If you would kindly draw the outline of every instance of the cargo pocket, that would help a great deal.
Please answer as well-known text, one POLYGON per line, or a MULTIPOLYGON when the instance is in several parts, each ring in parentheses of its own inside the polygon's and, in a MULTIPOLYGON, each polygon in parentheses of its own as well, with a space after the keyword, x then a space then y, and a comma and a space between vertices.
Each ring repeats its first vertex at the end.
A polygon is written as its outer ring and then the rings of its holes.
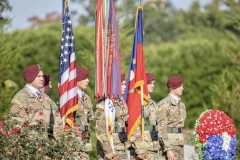
POLYGON ((114 133, 112 134, 113 138, 114 148, 116 150, 125 150, 125 146, 124 143, 121 142, 119 137, 118 134, 119 133, 114 133))
POLYGON ((183 134, 173 133, 168 133, 168 138, 171 145, 183 145, 184 143, 184 141, 183 134))
POLYGON ((149 131, 144 131, 145 146, 146 151, 147 150, 151 150, 150 151, 154 150, 153 146, 153 142, 149 131))

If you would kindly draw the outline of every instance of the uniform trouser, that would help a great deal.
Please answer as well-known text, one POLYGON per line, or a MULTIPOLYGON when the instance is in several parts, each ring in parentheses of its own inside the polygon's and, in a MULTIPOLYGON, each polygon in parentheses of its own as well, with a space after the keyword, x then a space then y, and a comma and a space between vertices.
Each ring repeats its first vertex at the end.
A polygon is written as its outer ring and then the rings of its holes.
MULTIPOLYGON (((146 159, 147 160, 163 160, 161 159, 160 159, 158 151, 147 151, 146 156, 145 160, 146 159)), ((139 159, 138 156, 134 150, 134 149, 131 148, 130 150, 131 160, 135 160, 139 159)))
MULTIPOLYGON (((128 160, 127 155, 127 154, 126 150, 114 150, 114 158, 113 156, 112 160, 128 160)), ((107 159, 105 158, 105 154, 104 154, 103 150, 100 145, 97 144, 97 159, 99 160, 103 160, 107 159)))
POLYGON ((89 160, 89 156, 87 152, 77 152, 73 153, 74 155, 74 160, 89 160))
POLYGON ((160 160, 160 159, 158 151, 147 151, 146 160, 160 160))
MULTIPOLYGON (((184 146, 182 145, 174 145, 173 147, 172 145, 172 150, 174 154, 176 160, 184 160, 184 146)), ((167 156, 166 152, 161 152, 160 150, 160 156, 161 158, 165 158, 167 160, 167 156)))

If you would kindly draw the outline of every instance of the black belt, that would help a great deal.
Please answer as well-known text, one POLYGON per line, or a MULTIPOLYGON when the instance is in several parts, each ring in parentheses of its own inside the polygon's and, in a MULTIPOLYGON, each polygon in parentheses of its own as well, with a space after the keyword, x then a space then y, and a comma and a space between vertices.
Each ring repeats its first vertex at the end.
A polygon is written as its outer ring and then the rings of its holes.
POLYGON ((125 132, 126 132, 126 128, 124 127, 115 127, 113 131, 114 133, 125 132))
MULTIPOLYGON (((145 131, 149 131, 154 130, 152 129, 156 126, 154 125, 144 125, 144 129, 145 131)), ((142 126, 143 125, 139 125, 140 129, 142 126)))
POLYGON ((182 133, 182 128, 167 128, 167 132, 170 133, 182 133))

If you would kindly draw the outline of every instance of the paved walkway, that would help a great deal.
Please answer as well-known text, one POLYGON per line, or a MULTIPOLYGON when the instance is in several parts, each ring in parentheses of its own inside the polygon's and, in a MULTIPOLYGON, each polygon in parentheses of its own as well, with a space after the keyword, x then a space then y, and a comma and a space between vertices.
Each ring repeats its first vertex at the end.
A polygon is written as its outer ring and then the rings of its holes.
POLYGON ((198 155, 195 151, 194 148, 194 146, 186 145, 184 145, 184 160, 199 160, 198 155))

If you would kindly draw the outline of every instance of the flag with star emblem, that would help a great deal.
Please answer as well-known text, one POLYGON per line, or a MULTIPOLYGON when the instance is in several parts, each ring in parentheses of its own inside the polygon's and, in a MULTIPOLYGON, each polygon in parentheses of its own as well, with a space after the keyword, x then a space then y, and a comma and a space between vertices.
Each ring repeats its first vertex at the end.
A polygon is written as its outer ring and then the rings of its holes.
POLYGON ((62 38, 60 52, 59 68, 58 83, 58 89, 60 98, 59 102, 60 108, 60 112, 62 119, 63 124, 65 128, 73 128, 74 126, 74 121, 73 112, 77 110, 78 108, 77 82, 76 77, 76 61, 75 57, 74 38, 72 30, 72 23, 70 17, 67 0, 63 0, 63 15, 62 34, 62 38))
MULTIPOLYGON (((143 10, 142 6, 138 6, 137 11, 135 23, 135 32, 131 58, 130 65, 128 73, 128 77, 126 80, 126 88, 124 96, 124 100, 126 101, 128 108, 128 112, 129 116, 128 121, 128 126, 127 131, 129 139, 136 128, 140 123, 141 120, 143 124, 140 126, 144 127, 144 118, 143 113, 144 108, 143 106, 148 104, 148 93, 147 89, 146 72, 144 59, 143 48, 143 38, 142 17, 142 10, 143 10)), ((144 128, 143 129, 142 134, 144 133, 144 128)), ((144 140, 144 136, 143 134, 142 137, 144 140)))

